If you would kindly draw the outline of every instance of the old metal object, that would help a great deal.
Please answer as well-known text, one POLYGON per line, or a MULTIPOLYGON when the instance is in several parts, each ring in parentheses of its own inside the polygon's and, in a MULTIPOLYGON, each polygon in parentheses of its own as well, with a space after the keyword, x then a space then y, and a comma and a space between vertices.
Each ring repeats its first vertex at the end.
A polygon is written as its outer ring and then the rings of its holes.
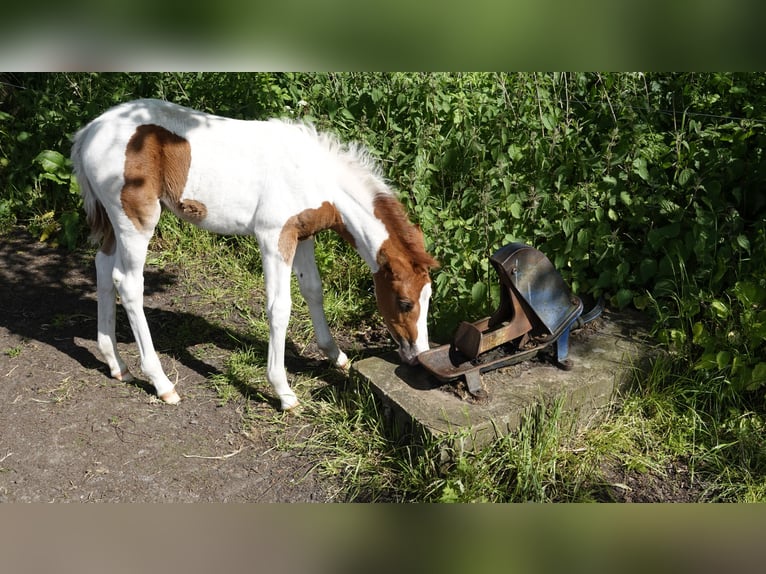
MULTIPOLYGON (((458 326, 451 343, 430 350, 419 355, 420 364, 442 381, 451 381, 463 377, 470 393, 477 398, 486 398, 487 394, 481 387, 481 373, 527 360, 548 346, 555 345, 555 364, 564 370, 573 367, 568 357, 568 342, 570 330, 582 316, 583 305, 579 298, 573 296, 562 278, 545 255, 533 247, 520 243, 511 243, 497 250, 489 259, 498 274, 501 286, 499 307, 491 316, 472 323, 464 321, 458 326)), ((587 320, 591 320, 600 314, 600 308, 589 313, 587 320)))

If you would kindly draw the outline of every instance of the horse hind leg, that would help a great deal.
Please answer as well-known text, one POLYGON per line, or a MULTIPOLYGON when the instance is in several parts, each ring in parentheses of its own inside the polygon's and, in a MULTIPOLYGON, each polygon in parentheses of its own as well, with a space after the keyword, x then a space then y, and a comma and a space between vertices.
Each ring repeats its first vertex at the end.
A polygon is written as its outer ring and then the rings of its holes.
POLYGON ((97 280, 98 333, 97 337, 98 347, 109 367, 111 376, 116 379, 127 382, 133 380, 133 376, 120 356, 116 344, 116 289, 112 278, 115 262, 114 243, 109 244, 105 242, 104 246, 97 252, 95 260, 97 280))
POLYGON ((143 295, 144 283, 143 270, 151 232, 130 232, 118 237, 116 254, 111 278, 120 296, 122 305, 126 312, 139 350, 141 361, 141 369, 153 385, 158 396, 166 403, 175 404, 181 400, 173 385, 164 372, 154 346, 143 308, 143 295))
POLYGON ((308 305, 318 345, 320 349, 337 367, 346 368, 349 362, 348 358, 344 352, 340 350, 330 331, 324 310, 323 290, 320 276, 315 259, 313 239, 308 239, 298 243, 293 263, 293 269, 298 281, 301 292, 308 305))

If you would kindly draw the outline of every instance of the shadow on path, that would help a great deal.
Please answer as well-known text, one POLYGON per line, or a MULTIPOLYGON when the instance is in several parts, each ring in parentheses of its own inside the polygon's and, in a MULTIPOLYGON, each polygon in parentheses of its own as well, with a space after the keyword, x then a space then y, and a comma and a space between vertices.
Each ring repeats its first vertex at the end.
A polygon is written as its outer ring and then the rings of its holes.
MULTIPOLYGON (((95 292, 95 271, 92 252, 55 249, 37 241, 22 229, 15 229, 0 238, 0 327, 25 340, 35 340, 50 346, 74 359, 86 369, 97 369, 109 377, 105 363, 88 348, 95 349, 97 308, 95 292), (78 339, 93 343, 84 346, 78 339)), ((177 294, 171 294, 170 289, 178 281, 174 272, 148 266, 145 273, 145 312, 157 348, 204 378, 221 373, 220 369, 195 356, 190 350, 195 345, 208 343, 230 352, 248 346, 266 358, 268 341, 252 334, 211 322, 201 315, 166 308, 173 305, 177 294)), ((291 374, 312 373, 327 368, 327 361, 300 356, 300 350, 287 338, 286 367, 291 374)), ((134 343, 127 316, 118 304, 117 337, 120 343, 134 343)), ((244 396, 254 400, 263 400, 262 395, 246 382, 233 381, 244 396)), ((372 346, 355 353, 357 359, 386 351, 391 347, 372 346)), ((135 384, 153 394, 153 387, 146 381, 137 380, 135 384)))

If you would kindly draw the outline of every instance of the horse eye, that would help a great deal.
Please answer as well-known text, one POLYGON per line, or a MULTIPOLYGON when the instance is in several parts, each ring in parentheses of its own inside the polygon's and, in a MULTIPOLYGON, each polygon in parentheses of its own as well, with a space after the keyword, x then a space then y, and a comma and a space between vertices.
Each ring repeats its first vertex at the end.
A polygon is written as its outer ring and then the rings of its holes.
POLYGON ((399 299, 398 302, 399 307, 401 311, 406 313, 411 311, 413 308, 413 302, 407 299, 399 299))

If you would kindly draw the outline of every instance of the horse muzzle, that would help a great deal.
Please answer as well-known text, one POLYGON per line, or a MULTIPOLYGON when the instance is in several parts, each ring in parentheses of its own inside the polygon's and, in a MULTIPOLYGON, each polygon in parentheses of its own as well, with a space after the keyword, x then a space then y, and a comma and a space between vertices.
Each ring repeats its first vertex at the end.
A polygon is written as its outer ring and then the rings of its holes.
POLYGON ((415 345, 405 341, 405 342, 400 343, 398 350, 399 356, 402 362, 411 366, 416 366, 419 362, 418 355, 420 354, 421 350, 415 345))

